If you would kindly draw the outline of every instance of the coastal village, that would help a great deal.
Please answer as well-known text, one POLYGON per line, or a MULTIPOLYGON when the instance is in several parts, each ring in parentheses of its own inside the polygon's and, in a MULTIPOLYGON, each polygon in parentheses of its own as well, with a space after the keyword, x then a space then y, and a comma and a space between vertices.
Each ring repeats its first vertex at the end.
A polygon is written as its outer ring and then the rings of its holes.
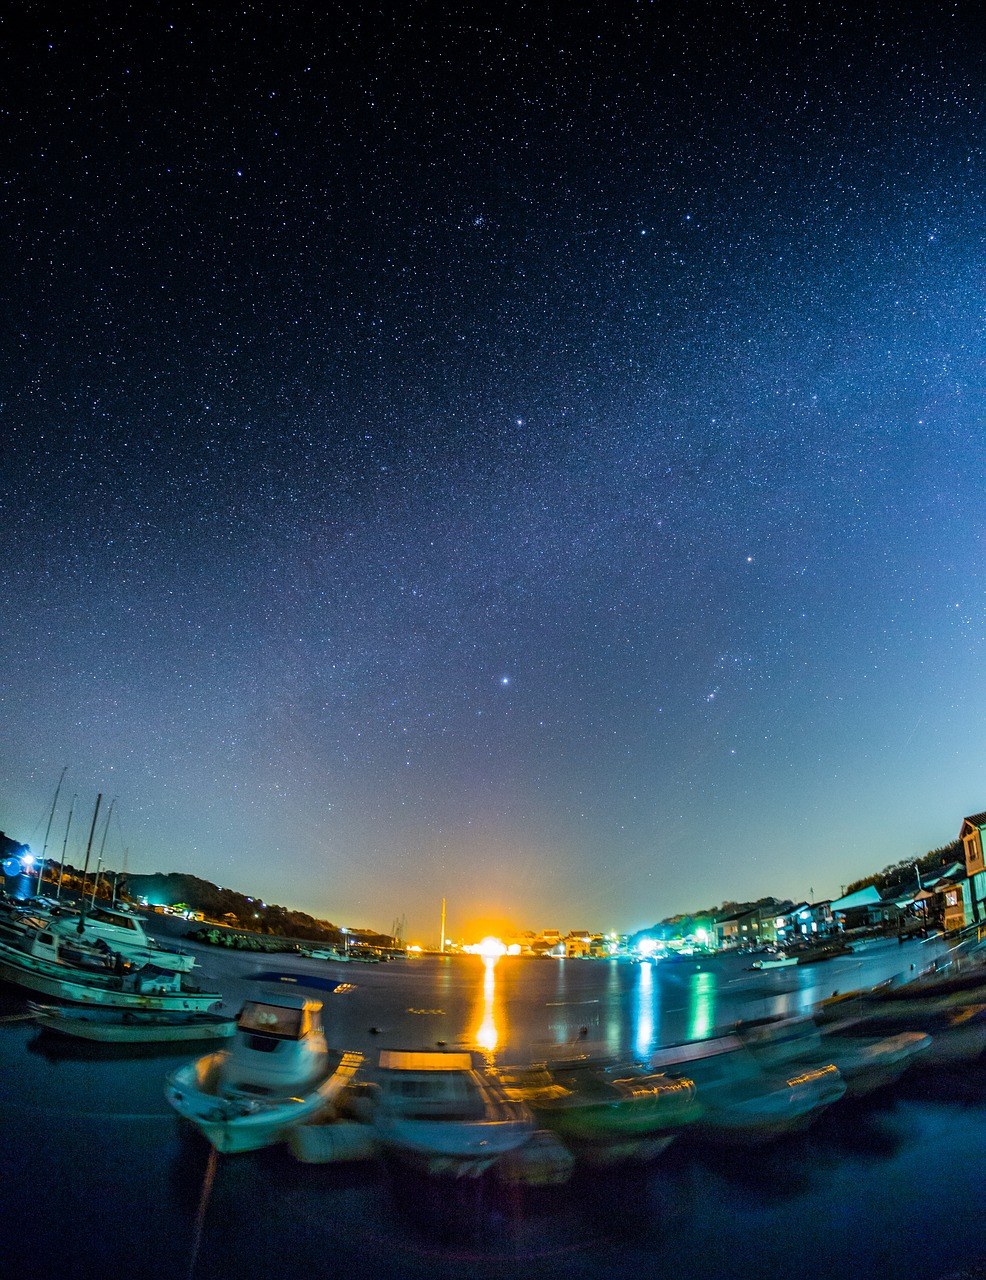
MULTIPOLYGON (((505 954, 579 958, 672 954, 770 948, 793 950, 829 945, 848 932, 867 930, 904 935, 933 928, 950 935, 986 922, 986 865, 983 852, 986 811, 963 817, 955 840, 918 858, 903 860, 848 887, 849 891, 834 899, 791 901, 772 897, 669 917, 642 931, 627 935, 593 928, 524 930, 503 938, 505 954)), ((190 876, 127 876, 126 887, 137 904, 163 914, 177 914, 214 928, 335 944, 343 954, 350 946, 398 951, 436 950, 445 953, 477 950, 482 940, 441 937, 436 947, 407 944, 402 921, 396 921, 389 935, 362 928, 345 929, 190 876)), ((54 859, 47 859, 39 880, 39 862, 28 846, 0 832, 0 859, 9 896, 28 896, 31 882, 57 878, 64 870, 54 859)), ((76 868, 64 868, 70 889, 115 901, 121 880, 121 874, 105 870, 85 883, 76 868)))
POLYGON ((484 1178, 514 1188, 568 1184, 576 1169, 649 1164, 672 1143, 755 1146, 803 1131, 844 1098, 857 1100, 894 1086, 906 1072, 978 1061, 986 1051, 986 964, 982 962, 978 922, 984 918, 983 812, 962 819, 958 840, 917 860, 895 864, 828 902, 763 900, 670 919, 636 934, 547 930, 447 947, 443 904, 440 955, 418 958, 421 947, 370 947, 357 931, 341 930, 344 946, 303 944, 273 931, 290 920, 261 900, 243 898, 257 932, 201 918, 193 903, 141 903, 131 878, 125 902, 115 872, 59 899, 66 868, 2 836, 3 870, 17 891, 0 897, 0 980, 23 993, 13 1022, 33 1021, 41 1037, 123 1047, 228 1042, 230 1047, 176 1065, 162 1079, 165 1102, 177 1116, 223 1156, 284 1144, 303 1165, 382 1160, 445 1186, 484 1178), (525 1000, 532 1027, 555 1038, 525 1045, 520 1058, 495 1056, 508 1023, 525 1000), (322 997, 353 992, 365 987, 364 1025, 339 1025, 322 997), (506 974, 511 1012, 497 998, 496 963, 510 954, 545 958, 506 974), (836 985, 821 995, 793 966, 830 960, 836 985), (483 967, 456 963, 456 977, 472 998, 450 1019, 447 1007, 456 997, 451 952, 475 952, 483 967), (229 948, 289 953, 239 965, 220 953, 229 948), (369 980, 363 965, 387 960, 394 977, 369 980), (162 939, 153 925, 164 915, 185 917, 162 939), (570 992, 567 959, 611 962, 576 964, 579 992, 570 992), (622 996, 633 994, 631 1022, 621 1023, 622 996), (665 982, 679 993, 667 1007, 659 989, 665 982), (615 1039, 594 1045, 593 1029, 615 1039))

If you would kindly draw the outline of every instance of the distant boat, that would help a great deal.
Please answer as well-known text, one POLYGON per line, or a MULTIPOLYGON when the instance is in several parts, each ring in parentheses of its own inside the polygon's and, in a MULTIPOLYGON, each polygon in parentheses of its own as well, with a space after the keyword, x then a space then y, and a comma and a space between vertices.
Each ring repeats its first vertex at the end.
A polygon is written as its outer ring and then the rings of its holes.
POLYGON ((754 961, 751 968, 755 970, 767 970, 796 965, 800 962, 796 956, 789 956, 783 952, 779 952, 774 955, 761 960, 754 961))
POLYGON ((178 1114, 192 1123, 220 1153, 236 1153, 264 1148, 287 1138, 294 1127, 329 1112, 361 1063, 363 1054, 329 1051, 320 1022, 322 1003, 295 990, 279 990, 246 1002, 238 1017, 232 1048, 203 1057, 173 1072, 167 1079, 165 1095, 178 1114))
POLYGON ((306 958, 324 961, 341 962, 346 963, 350 962, 351 958, 348 954, 340 953, 334 948, 320 948, 314 949, 302 948, 301 955, 306 958))
POLYGON ((536 1129, 530 1110, 520 1101, 509 1098, 498 1080, 475 1069, 471 1053, 452 1051, 390 1051, 382 1051, 374 1081, 377 1086, 371 1120, 378 1143, 385 1151, 429 1174, 473 1177, 481 1175, 502 1157, 525 1144, 536 1129))
POLYGON ((96 1009, 67 1006, 38 1005, 32 1002, 29 1006, 42 1029, 73 1037, 104 1043, 154 1043, 225 1039, 235 1032, 235 1020, 220 1014, 192 1012, 173 1013, 141 1010, 96 1009))

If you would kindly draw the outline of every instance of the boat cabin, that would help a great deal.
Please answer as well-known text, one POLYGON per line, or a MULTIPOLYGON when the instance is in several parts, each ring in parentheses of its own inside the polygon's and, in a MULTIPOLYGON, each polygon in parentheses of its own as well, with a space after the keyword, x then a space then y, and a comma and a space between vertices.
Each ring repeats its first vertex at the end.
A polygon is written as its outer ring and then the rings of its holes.
POLYGON ((384 1111, 409 1119, 454 1121, 458 1122, 483 1119, 486 1108, 475 1078, 471 1052, 396 1051, 382 1051, 379 1061, 380 1106, 384 1111))
POLYGON ((225 1088, 264 1096, 296 1093, 324 1071, 328 1053, 320 1017, 322 1002, 298 994, 278 992, 274 995, 247 1000, 237 1019, 237 1031, 224 1070, 225 1088))

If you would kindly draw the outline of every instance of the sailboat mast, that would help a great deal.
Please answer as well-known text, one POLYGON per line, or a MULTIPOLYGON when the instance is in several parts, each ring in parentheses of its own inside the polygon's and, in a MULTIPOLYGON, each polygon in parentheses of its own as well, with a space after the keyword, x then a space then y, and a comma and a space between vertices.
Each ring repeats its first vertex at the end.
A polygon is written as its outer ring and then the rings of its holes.
POLYGON ((61 788, 68 766, 64 766, 62 770, 56 789, 46 829, 42 854, 39 864, 36 891, 36 895, 40 896, 42 882, 45 866, 48 842, 61 788))
POLYGON ((64 837, 56 897, 56 900, 60 901, 64 872, 67 843, 73 815, 75 803, 78 797, 74 795, 71 803, 64 837))
POLYGON ((83 934, 85 926, 85 886, 94 834, 99 810, 102 798, 102 793, 98 793, 91 826, 87 844, 83 871, 81 913, 79 921, 76 927, 77 933, 83 934))
POLYGON ((100 870, 103 864, 103 856, 108 832, 114 807, 116 802, 116 797, 114 797, 110 805, 107 815, 103 831, 97 864, 93 889, 91 906, 94 907, 98 886, 100 870))

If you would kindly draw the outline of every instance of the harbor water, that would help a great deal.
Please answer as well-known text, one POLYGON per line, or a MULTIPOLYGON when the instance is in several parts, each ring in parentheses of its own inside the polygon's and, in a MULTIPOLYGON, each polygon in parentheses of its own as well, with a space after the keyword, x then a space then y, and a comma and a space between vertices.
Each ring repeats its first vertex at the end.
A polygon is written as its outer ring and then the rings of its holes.
MULTIPOLYGON (((6 1275, 70 1280, 195 1277, 199 1280, 298 1280, 300 1276, 436 1278, 710 1276, 742 1280, 940 1277, 973 1270, 986 1260, 979 1189, 986 1179, 986 1066, 912 1072, 891 1091, 866 1106, 837 1104, 806 1134, 740 1153, 692 1144, 686 1136, 650 1164, 578 1171, 570 1185, 543 1189, 503 1187, 488 1179, 453 1183, 395 1174, 376 1162, 319 1167, 297 1164, 285 1145, 246 1155, 218 1157, 167 1108, 162 1087, 167 1072, 196 1055, 193 1046, 90 1046, 36 1030, 16 989, 0 990, 0 1060, 4 1163, 0 1245, 6 1275)), ((284 959, 282 966, 332 976, 352 986, 324 999, 328 1043, 374 1056, 381 1048, 470 1047, 493 1063, 512 1064, 536 1059, 548 1046, 576 1042, 642 1060, 660 1045, 705 1036, 740 1019, 808 1010, 819 1000, 924 967, 940 944, 892 941, 821 964, 754 973, 742 955, 661 962, 423 957, 373 966, 284 959)), ((201 947, 198 981, 222 991, 229 1008, 237 1009, 257 959, 201 947)))

